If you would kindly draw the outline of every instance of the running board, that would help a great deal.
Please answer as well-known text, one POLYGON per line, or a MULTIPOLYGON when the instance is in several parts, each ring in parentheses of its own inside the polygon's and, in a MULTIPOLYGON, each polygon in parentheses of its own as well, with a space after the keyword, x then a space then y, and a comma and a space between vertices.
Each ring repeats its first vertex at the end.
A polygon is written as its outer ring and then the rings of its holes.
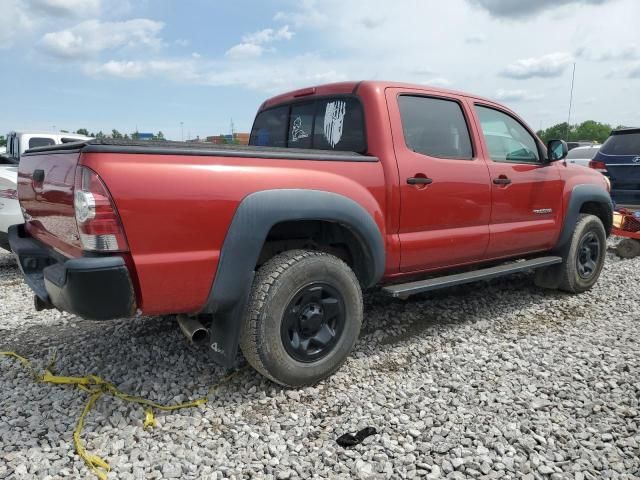
POLYGON ((393 297, 400 298, 405 298, 411 295, 420 293, 478 281, 490 279, 514 273, 562 263, 562 258, 558 256, 547 256, 524 261, 510 263, 482 269, 456 274, 407 283, 385 286, 382 290, 393 297))

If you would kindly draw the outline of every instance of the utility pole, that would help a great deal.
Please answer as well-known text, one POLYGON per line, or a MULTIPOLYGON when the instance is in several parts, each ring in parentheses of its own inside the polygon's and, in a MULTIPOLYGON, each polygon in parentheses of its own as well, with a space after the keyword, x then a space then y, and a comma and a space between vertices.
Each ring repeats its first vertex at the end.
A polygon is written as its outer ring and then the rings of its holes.
POLYGON ((181 141, 184 141, 184 122, 182 121, 180 122, 181 130, 181 141))
POLYGON ((576 68, 576 64, 574 61, 573 66, 573 70, 571 86, 570 97, 569 108, 567 126, 567 136, 566 134, 567 141, 569 141, 570 129, 571 114, 572 106, 572 101, 574 88, 575 72, 576 68))

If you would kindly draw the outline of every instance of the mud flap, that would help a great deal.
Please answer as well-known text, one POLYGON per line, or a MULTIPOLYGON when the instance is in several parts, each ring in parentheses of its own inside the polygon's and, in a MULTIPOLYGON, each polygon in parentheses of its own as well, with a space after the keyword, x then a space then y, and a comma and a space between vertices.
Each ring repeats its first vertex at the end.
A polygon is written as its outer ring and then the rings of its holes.
POLYGON ((238 350, 240 330, 244 312, 247 306, 255 272, 251 272, 247 287, 241 299, 235 303, 233 307, 228 310, 216 312, 213 317, 213 320, 209 329, 210 347, 210 352, 214 361, 224 367, 229 368, 234 365, 238 350))

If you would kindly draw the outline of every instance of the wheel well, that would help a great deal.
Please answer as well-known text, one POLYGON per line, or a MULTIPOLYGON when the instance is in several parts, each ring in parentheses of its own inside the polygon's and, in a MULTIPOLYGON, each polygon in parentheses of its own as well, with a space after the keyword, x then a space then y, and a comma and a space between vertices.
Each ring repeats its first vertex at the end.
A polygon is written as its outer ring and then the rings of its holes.
POLYGON ((320 220, 298 220, 278 223, 272 227, 268 234, 258 259, 257 268, 276 255, 285 251, 295 249, 302 249, 322 251, 332 254, 343 260, 354 272, 361 284, 366 285, 372 272, 367 261, 367 250, 355 234, 348 227, 335 222, 320 220))
POLYGON ((605 228, 608 237, 612 228, 612 222, 613 220, 609 208, 605 205, 599 202, 586 202, 581 206, 580 213, 589 214, 597 216, 602 222, 605 228))

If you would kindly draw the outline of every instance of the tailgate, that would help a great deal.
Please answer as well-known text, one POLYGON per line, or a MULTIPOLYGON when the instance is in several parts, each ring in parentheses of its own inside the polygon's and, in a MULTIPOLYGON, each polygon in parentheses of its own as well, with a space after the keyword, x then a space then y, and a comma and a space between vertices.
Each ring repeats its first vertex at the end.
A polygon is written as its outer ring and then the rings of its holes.
POLYGON ((27 223, 27 230, 34 237, 74 257, 80 249, 80 245, 73 204, 75 173, 81 149, 68 150, 57 150, 51 149, 23 155, 20 161, 18 173, 18 195, 27 223))

